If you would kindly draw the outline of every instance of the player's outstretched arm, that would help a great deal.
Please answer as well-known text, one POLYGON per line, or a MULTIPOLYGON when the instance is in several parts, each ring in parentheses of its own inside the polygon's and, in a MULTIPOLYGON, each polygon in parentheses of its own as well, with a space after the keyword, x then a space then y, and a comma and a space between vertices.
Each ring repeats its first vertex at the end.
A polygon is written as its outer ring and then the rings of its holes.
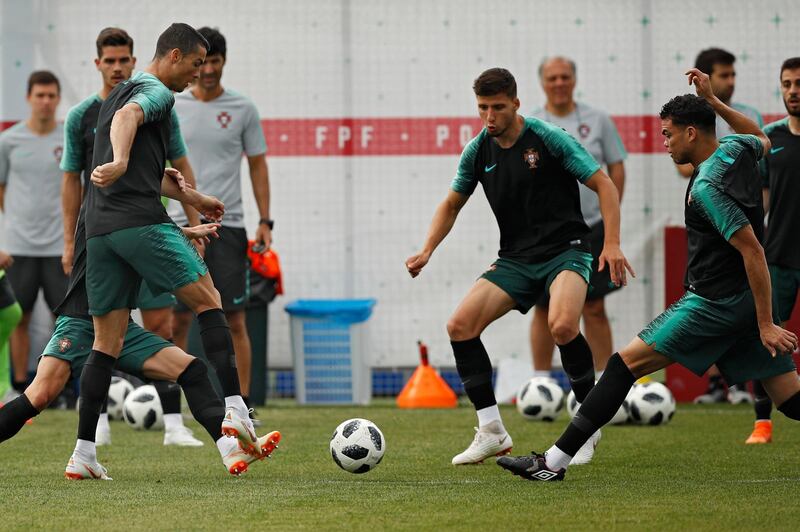
POLYGON ((605 232, 604 245, 598 261, 598 270, 602 271, 608 266, 612 282, 619 287, 627 284, 627 276, 626 269, 635 278, 635 273, 622 252, 620 246, 620 207, 617 188, 611 180, 602 170, 597 170, 584 184, 598 195, 605 232))
POLYGON ((433 252, 447 235, 451 230, 460 211, 468 200, 469 196, 461 193, 450 190, 447 196, 437 207, 426 238, 422 251, 410 257, 406 261, 406 267, 409 273, 412 277, 416 277, 429 260, 433 252))
POLYGON ((126 172, 132 146, 138 127, 144 123, 144 112, 138 103, 128 103, 114 113, 110 130, 110 138, 114 159, 110 162, 99 166, 92 171, 91 180, 95 185, 102 188, 110 186, 126 172))
POLYGON ((754 299, 758 324, 762 343, 772 355, 790 353, 796 350, 798 340, 795 334, 774 324, 772 313, 771 283, 764 251, 750 225, 745 225, 736 231, 731 237, 729 241, 742 255, 749 283, 754 299))
POLYGON ((761 129, 757 123, 742 113, 730 107, 715 96, 711 87, 709 76, 696 68, 692 68, 686 72, 689 84, 694 85, 697 95, 709 102, 717 114, 726 121, 737 134, 750 134, 758 137, 764 147, 763 153, 767 153, 771 146, 770 141, 761 129))

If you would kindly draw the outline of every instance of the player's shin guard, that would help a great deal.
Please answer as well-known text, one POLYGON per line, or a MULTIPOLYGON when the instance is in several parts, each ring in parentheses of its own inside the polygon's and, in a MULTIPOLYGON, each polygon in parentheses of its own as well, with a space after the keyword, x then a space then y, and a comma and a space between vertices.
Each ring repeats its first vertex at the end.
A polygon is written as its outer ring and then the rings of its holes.
POLYGON ((757 420, 771 420, 772 402, 762 384, 759 380, 753 380, 754 406, 757 420))
POLYGON ((791 419, 800 421, 800 392, 794 393, 794 395, 776 408, 786 416, 791 419))
POLYGON ((225 397, 241 395, 240 385, 236 365, 235 352, 229 327, 223 311, 219 309, 211 309, 197 315, 200 328, 200 335, 206 357, 215 369, 225 397))
POLYGON ((13 400, 0 407, 0 442, 7 440, 17 434, 25 424, 27 420, 36 416, 39 412, 31 403, 27 396, 23 394, 13 400))
POLYGON ((622 404, 628 392, 636 380, 617 352, 609 360, 606 369, 595 387, 589 392, 575 416, 555 445, 569 456, 574 456, 581 447, 596 431, 609 422, 622 404))
POLYGON ((199 359, 194 359, 178 378, 177 382, 184 391, 188 405, 195 419, 204 427, 215 442, 222 437, 221 426, 225 412, 224 404, 215 391, 209 378, 205 363, 199 359))
POLYGON ((592 354, 590 347, 582 334, 578 333, 576 337, 568 343, 563 345, 558 345, 561 354, 562 366, 569 379, 572 388, 575 394, 576 399, 579 403, 583 403, 587 395, 594 385, 594 370, 592 354))
POLYGON ((106 399, 111 379, 112 370, 116 362, 116 358, 96 350, 92 350, 84 366, 80 379, 80 399, 78 433, 77 439, 94 442, 98 420, 103 404, 106 399))
POLYGON ((479 337, 462 341, 451 341, 457 369, 467 395, 477 411, 497 404, 492 385, 492 366, 488 355, 479 337))
POLYGON ((165 381, 153 381, 153 384, 158 394, 163 410, 163 414, 180 414, 181 410, 181 402, 180 387, 178 384, 165 381))

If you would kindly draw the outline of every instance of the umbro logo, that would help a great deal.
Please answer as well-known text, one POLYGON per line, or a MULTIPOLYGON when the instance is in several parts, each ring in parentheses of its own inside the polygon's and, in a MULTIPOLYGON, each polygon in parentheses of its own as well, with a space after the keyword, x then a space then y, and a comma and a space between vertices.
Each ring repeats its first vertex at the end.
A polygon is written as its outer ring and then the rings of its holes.
POLYGON ((552 480, 553 478, 557 476, 557 473, 547 470, 541 470, 531 475, 535 478, 539 480, 546 481, 552 480))

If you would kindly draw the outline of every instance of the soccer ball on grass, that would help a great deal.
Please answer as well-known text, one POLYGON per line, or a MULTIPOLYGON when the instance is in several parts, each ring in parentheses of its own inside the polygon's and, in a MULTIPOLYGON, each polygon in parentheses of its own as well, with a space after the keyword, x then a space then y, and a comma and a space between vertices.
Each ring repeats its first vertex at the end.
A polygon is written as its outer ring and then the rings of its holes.
POLYGON ((383 458, 386 448, 386 442, 382 433, 375 424, 368 420, 359 418, 355 418, 344 421, 336 428, 330 441, 330 452, 334 461, 338 466, 346 471, 357 474, 366 473, 378 465, 383 458))

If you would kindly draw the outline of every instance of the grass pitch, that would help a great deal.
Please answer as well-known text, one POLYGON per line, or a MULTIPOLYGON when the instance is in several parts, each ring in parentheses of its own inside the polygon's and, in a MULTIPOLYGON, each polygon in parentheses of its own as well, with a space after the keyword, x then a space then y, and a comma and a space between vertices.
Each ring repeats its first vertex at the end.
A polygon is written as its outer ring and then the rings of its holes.
MULTIPOLYGON (((749 407, 680 405, 671 424, 660 427, 619 426, 606 428, 593 464, 571 468, 564 483, 525 482, 489 462, 480 466, 452 467, 449 460, 471 441, 475 415, 467 405, 451 411, 400 411, 387 401, 368 407, 297 407, 285 401, 260 409, 265 425, 260 432, 279 428, 285 437, 271 460, 252 464, 247 474, 236 479, 225 472, 216 449, 196 422, 187 423, 207 443, 202 449, 163 447, 161 432, 135 432, 121 422, 112 422, 112 446, 99 449, 99 458, 115 481, 69 482, 62 475, 73 447, 77 423, 76 412, 47 411, 13 439, 0 445, 0 529, 157 530, 292 530, 296 529, 383 530, 522 530, 543 529, 764 530, 797 529, 797 504, 800 493, 800 425, 775 414, 775 443, 764 446, 745 446, 743 442, 752 427, 752 411, 749 407), (328 439, 338 423, 354 416, 373 420, 387 437, 387 453, 379 467, 366 475, 353 475, 338 469, 328 454, 328 439)), ((566 414, 554 423, 527 422, 510 407, 503 407, 504 420, 514 440, 516 455, 547 448, 566 425, 566 414)))

